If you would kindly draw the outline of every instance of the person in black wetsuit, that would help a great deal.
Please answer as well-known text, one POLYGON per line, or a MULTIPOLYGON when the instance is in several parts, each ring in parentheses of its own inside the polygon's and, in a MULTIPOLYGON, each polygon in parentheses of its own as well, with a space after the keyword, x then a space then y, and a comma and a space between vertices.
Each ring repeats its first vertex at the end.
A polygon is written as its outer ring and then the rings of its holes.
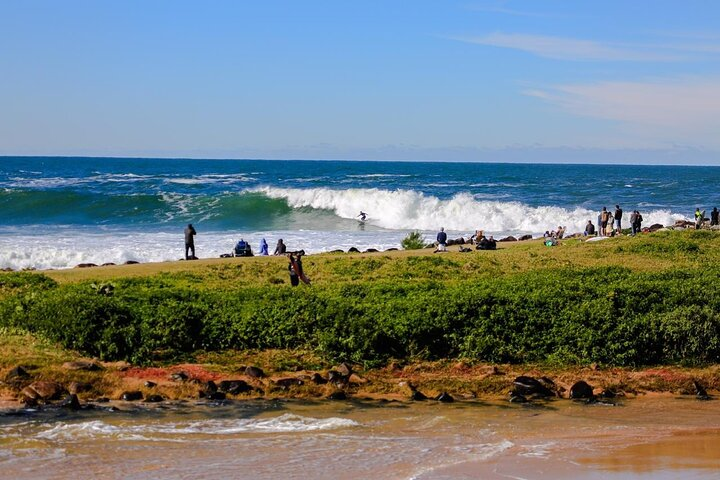
POLYGON ((195 253, 194 238, 196 231, 192 224, 188 224, 184 231, 185 239, 185 259, 188 260, 192 259, 196 259, 195 253), (188 254, 191 252, 191 255, 188 254))
POLYGON ((617 234, 621 234, 621 218, 622 220, 623 211, 618 204, 617 206, 616 204, 615 214, 614 212, 615 226, 615 230, 617 234))
POLYGON ((712 226, 719 225, 719 219, 720 213, 717 208, 715 206, 711 212, 711 217, 710 215, 711 220, 710 225, 712 226))

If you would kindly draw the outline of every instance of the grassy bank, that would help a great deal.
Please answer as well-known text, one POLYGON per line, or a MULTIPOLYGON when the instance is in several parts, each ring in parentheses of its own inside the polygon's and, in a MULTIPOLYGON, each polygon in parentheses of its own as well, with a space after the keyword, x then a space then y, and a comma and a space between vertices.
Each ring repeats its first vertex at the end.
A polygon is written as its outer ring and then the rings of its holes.
POLYGON ((368 367, 384 366, 391 361, 414 362, 462 359, 473 362, 536 363, 553 366, 598 364, 616 366, 671 364, 701 365, 720 361, 720 235, 710 231, 667 232, 588 243, 570 240, 550 249, 537 242, 508 243, 496 252, 432 254, 427 251, 355 255, 337 254, 311 256, 303 264, 314 285, 290 288, 284 258, 244 258, 111 267, 38 273, 7 273, 0 276, 0 327, 28 332, 82 354, 106 360, 124 360, 139 364, 193 359, 203 352, 286 350, 302 349, 325 362, 347 361, 368 367))

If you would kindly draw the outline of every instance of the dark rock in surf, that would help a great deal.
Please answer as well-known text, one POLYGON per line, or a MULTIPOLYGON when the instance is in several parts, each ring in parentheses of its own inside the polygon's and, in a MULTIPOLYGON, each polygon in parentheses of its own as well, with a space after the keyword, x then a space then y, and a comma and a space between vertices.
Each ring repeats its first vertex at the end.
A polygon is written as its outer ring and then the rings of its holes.
POLYGON ((59 399, 62 394, 66 393, 65 389, 58 383, 49 381, 36 381, 21 391, 21 395, 27 398, 33 398, 33 399, 46 401, 59 399))
POLYGON ((120 397, 120 400, 127 401, 133 401, 142 400, 143 396, 142 392, 138 391, 126 391, 125 393, 124 391, 120 397))
POLYGON ((527 403, 528 399, 524 396, 513 392, 511 392, 509 399, 510 404, 511 403, 527 403))
POLYGON ((454 402, 454 398, 449 394, 447 392, 443 392, 438 395, 435 399, 436 400, 443 403, 450 403, 454 402))
POLYGON ((514 237, 512 236, 508 236, 498 240, 496 241, 501 242, 513 242, 518 240, 514 237))
POLYGON ((341 249, 335 249, 337 250, 333 250, 327 253, 337 254, 338 253, 343 253, 345 252, 341 249))
POLYGON ((129 260, 123 263, 126 265, 128 265, 139 264, 140 262, 132 260, 129 260))
POLYGON ((518 238, 518 241, 523 241, 532 240, 532 235, 528 234, 526 235, 524 235, 518 238))
POLYGON ((66 408, 72 410, 80 410, 81 406, 78 398, 76 394, 70 394, 59 403, 60 408, 66 408))
POLYGON ((360 251, 355 247, 351 247, 348 249, 348 253, 360 253, 360 251))
POLYGON ((279 387, 284 390, 286 390, 294 386, 299 386, 304 384, 303 380, 298 378, 290 377, 288 378, 283 378, 275 380, 274 383, 279 387))
POLYGON ((162 402, 164 399, 161 395, 155 394, 151 395, 149 395, 145 400, 145 402, 151 403, 155 403, 162 402))
POLYGON ((326 399, 331 400, 345 400, 347 399, 347 395, 344 391, 340 390, 338 390, 331 393, 331 394, 326 397, 326 399))
POLYGON ((97 264, 91 263, 81 263, 75 266, 77 267, 74 268, 88 268, 97 267, 97 264))
POLYGON ((389 248, 385 250, 386 252, 391 251, 398 251, 398 249, 393 247, 391 248, 389 248))
POLYGON ((217 401, 218 400, 225 400, 226 398, 226 393, 218 391, 216 392, 208 392, 203 396, 209 400, 217 401))
POLYGON ((374 248, 369 248, 365 250, 364 253, 376 253, 380 251, 374 248))
POLYGON ((543 397, 555 396, 555 393, 552 391, 540 381, 532 377, 526 376, 519 376, 513 381, 514 387, 513 392, 519 395, 527 396, 528 395, 535 395, 543 397))
POLYGON ((246 381, 242 380, 224 380, 219 383, 217 387, 217 391, 236 395, 253 390, 253 387, 249 385, 246 381))
POLYGON ((696 391, 696 398, 699 400, 710 400, 711 398, 707 393, 705 389, 700 383, 695 380, 693 380, 693 384, 696 391))
POLYGON ((648 227, 647 226, 647 231, 650 232, 654 232, 663 228, 664 228, 663 225, 659 224, 654 224, 648 227))
POLYGON ((218 388, 215 382, 211 380, 208 380, 203 386, 204 390, 207 392, 215 392, 219 389, 218 388))
POLYGON ((316 372, 314 372, 310 378, 312 382, 319 385, 320 384, 325 384, 329 381, 323 377, 323 376, 316 372))
POLYGON ((411 392, 410 399, 414 401, 424 401, 428 399, 428 397, 420 391, 413 389, 411 392))
POLYGON ((106 262, 108 263, 104 263, 100 266, 106 267, 104 266, 115 266, 116 264, 112 262, 106 262))
POLYGON ((570 389, 569 397, 572 399, 591 399, 595 397, 593 392, 593 388, 586 382, 581 380, 572 385, 570 389))

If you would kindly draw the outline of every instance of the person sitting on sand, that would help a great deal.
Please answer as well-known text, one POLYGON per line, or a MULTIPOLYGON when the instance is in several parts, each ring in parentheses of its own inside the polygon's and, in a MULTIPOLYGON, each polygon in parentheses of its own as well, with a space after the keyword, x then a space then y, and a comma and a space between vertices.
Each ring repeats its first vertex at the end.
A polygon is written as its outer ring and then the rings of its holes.
POLYGON ((251 248, 249 243, 244 241, 243 239, 240 239, 236 245, 234 249, 234 253, 236 257, 240 257, 253 256, 251 248))
POLYGON ((283 242, 283 239, 279 239, 277 243, 276 248, 273 254, 274 255, 284 255, 286 251, 286 246, 283 242))
POLYGON ((265 256, 269 255, 268 246, 267 242, 266 242, 265 238, 262 238, 260 245, 259 251, 259 255, 264 256, 265 256))
POLYGON ((488 239, 488 246, 490 250, 496 250, 497 246, 497 243, 493 236, 491 235, 488 239))
POLYGON ((592 223, 589 219, 585 227, 584 236, 594 236, 595 234, 595 227, 592 223))

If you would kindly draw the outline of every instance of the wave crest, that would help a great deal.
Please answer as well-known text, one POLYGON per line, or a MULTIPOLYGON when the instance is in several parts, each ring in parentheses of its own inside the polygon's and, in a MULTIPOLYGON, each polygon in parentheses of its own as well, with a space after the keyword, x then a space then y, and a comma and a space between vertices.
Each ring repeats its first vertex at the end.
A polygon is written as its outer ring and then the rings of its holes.
MULTIPOLYGON (((387 229, 401 229, 435 230, 441 227, 454 231, 473 231, 477 229, 500 233, 525 233, 536 234, 563 225, 571 232, 583 231, 587 220, 596 222, 599 212, 580 207, 571 209, 554 206, 530 206, 517 201, 504 202, 479 198, 468 193, 459 193, 448 199, 443 199, 412 190, 357 189, 337 190, 326 188, 302 189, 288 189, 264 187, 254 190, 274 199, 284 199, 292 209, 308 207, 333 211, 337 216, 348 219, 356 218, 360 211, 366 211, 369 216, 367 223, 387 229)), ((666 210, 655 210, 643 213, 645 226, 655 223, 666 225, 686 217, 666 210)), ((629 211, 623 224, 628 225, 629 211)))

